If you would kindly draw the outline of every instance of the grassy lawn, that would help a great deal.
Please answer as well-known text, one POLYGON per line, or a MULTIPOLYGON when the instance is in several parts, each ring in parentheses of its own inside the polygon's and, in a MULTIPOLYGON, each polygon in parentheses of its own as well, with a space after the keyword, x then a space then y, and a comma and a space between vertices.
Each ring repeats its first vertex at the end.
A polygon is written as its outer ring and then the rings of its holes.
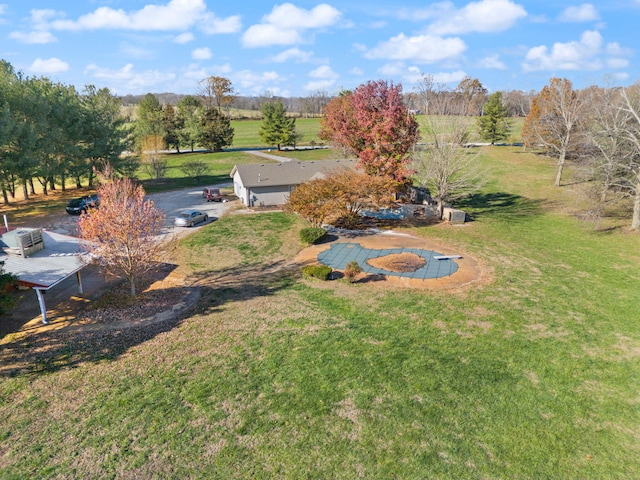
MULTIPOLYGON (((575 218, 579 205, 568 173, 567 187, 553 189, 554 161, 505 147, 481 150, 491 181, 482 192, 462 203, 474 220, 460 227, 439 226, 414 229, 413 235, 434 238, 478 259, 491 275, 491 282, 462 291, 386 290, 375 285, 303 280, 297 270, 281 266, 298 252, 300 220, 282 213, 227 216, 182 240, 175 257, 181 271, 203 290, 198 310, 178 323, 153 332, 132 331, 75 341, 63 335, 51 336, 59 351, 53 362, 35 364, 15 376, 0 378, 0 473, 1 478, 351 478, 511 479, 640 478, 640 410, 638 401, 640 334, 640 237, 617 227, 599 232, 575 218)), ((25 341, 24 349, 39 347, 25 341)), ((3 338, 1 345, 18 339, 3 338)))
MULTIPOLYGON (((273 147, 273 145, 264 144, 258 135, 258 131, 262 123, 261 119, 253 120, 235 120, 231 122, 234 132, 233 148, 269 147, 273 147)), ((296 118, 296 125, 297 129, 304 134, 300 145, 310 145, 312 142, 319 143, 323 142, 317 136, 320 129, 320 118, 296 118)))
POLYGON ((264 162, 269 161, 242 151, 230 151, 228 152, 207 153, 191 152, 165 155, 168 161, 168 169, 164 178, 156 182, 150 178, 142 168, 138 171, 138 177, 143 183, 145 190, 149 193, 199 185, 211 185, 231 182, 230 172, 236 164, 264 162), (208 166, 207 174, 201 178, 199 183, 194 179, 186 176, 180 169, 181 165, 191 161, 202 161, 208 166))

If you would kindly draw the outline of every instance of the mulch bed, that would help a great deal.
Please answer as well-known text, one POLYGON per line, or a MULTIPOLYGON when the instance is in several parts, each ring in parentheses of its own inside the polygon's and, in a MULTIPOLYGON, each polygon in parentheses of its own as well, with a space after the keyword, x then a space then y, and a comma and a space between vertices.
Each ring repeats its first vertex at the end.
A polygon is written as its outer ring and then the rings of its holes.
POLYGON ((426 260, 421 256, 411 253, 404 252, 399 254, 392 254, 382 257, 374 258, 367 260, 368 264, 376 268, 380 268, 388 271, 401 273, 406 272, 413 272, 426 265, 426 260))

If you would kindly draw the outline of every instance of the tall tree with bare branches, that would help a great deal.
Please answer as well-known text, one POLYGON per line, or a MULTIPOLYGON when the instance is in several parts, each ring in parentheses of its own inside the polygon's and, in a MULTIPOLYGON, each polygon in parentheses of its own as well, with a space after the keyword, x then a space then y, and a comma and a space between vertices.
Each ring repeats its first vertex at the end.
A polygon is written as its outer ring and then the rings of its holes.
POLYGON ((626 188, 633 200, 633 208, 631 228, 635 230, 640 229, 640 84, 636 84, 632 87, 622 91, 623 103, 622 110, 628 114, 630 118, 624 134, 632 149, 632 154, 628 156, 624 167, 628 172, 626 188))
POLYGON ((200 81, 200 93, 203 100, 204 104, 207 109, 216 108, 221 115, 224 110, 228 109, 235 98, 235 90, 230 80, 224 77, 218 76, 210 76, 200 81))
POLYGON ((579 92, 574 90, 571 82, 567 79, 551 78, 549 82, 532 101, 531 109, 524 122, 522 134, 526 146, 542 145, 547 152, 558 156, 555 186, 560 186, 567 155, 579 144, 579 130, 584 110, 583 96, 579 92))
POLYGON ((465 147, 469 137, 468 125, 463 117, 447 115, 430 115, 426 127, 426 145, 415 163, 416 177, 419 184, 428 189, 431 196, 438 206, 440 218, 442 218, 444 206, 474 193, 484 184, 483 173, 479 165, 479 157, 478 152, 465 147))

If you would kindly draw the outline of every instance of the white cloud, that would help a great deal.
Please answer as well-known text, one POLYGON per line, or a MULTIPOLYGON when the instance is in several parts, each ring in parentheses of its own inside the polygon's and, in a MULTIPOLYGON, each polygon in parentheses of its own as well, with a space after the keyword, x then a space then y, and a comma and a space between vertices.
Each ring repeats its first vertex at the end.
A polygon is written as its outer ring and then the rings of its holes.
POLYGON ((313 70, 309 72, 309 76, 313 78, 326 79, 335 80, 339 78, 339 75, 328 65, 322 65, 313 70))
POLYGON ((621 47, 619 43, 615 42, 607 43, 605 50, 608 55, 615 56, 630 56, 633 54, 633 50, 621 47))
POLYGON ((488 57, 483 58, 478 61, 478 66, 481 68, 489 69, 504 70, 508 67, 500 60, 498 55, 493 55, 488 57))
POLYGON ((390 63, 382 65, 377 71, 382 75, 387 76, 394 77, 400 75, 406 71, 406 65, 402 62, 396 62, 394 63, 390 63))
POLYGON ((611 77, 620 82, 628 81, 629 77, 629 74, 627 73, 619 72, 612 75, 613 76, 611 77))
POLYGON ((206 6, 203 0, 171 0, 165 5, 145 5, 142 9, 128 12, 122 9, 115 10, 109 7, 100 7, 91 13, 80 16, 77 20, 58 20, 51 23, 52 28, 62 30, 86 30, 109 29, 140 30, 180 30, 190 28, 206 13, 206 6))
POLYGON ((191 53, 191 57, 195 60, 207 60, 213 57, 212 53, 210 49, 206 47, 202 48, 200 48, 194 49, 191 53))
POLYGON ((608 69, 609 68, 616 69, 625 68, 630 65, 629 64, 629 60, 620 58, 611 58, 613 59, 609 59, 606 61, 608 69))
POLYGON ((175 73, 155 70, 148 70, 140 72, 135 71, 133 64, 128 64, 120 69, 112 69, 99 67, 95 64, 90 64, 85 68, 84 73, 93 77, 103 83, 110 83, 109 88, 115 91, 120 91, 133 94, 140 93, 145 93, 153 89, 164 85, 168 82, 174 81, 176 77, 175 73))
POLYGON ((9 38, 16 40, 23 43, 30 44, 45 44, 52 43, 58 40, 49 31, 40 31, 22 32, 14 31, 9 34, 9 38))
POLYGON ((191 42, 195 39, 195 36, 190 32, 186 32, 176 36, 173 41, 178 44, 185 44, 191 42))
POLYGON ((583 33, 582 37, 579 41, 575 41, 564 43, 555 43, 551 49, 544 45, 531 48, 526 55, 526 60, 523 66, 525 71, 556 70, 579 70, 584 69, 593 70, 599 67, 596 56, 602 43, 602 37, 597 31, 588 31, 583 33))
POLYGON ((59 17, 61 15, 54 10, 46 9, 34 9, 30 11, 31 15, 30 19, 32 30, 27 32, 16 31, 9 33, 9 38, 16 40, 22 43, 31 44, 47 44, 57 41, 56 37, 48 31, 48 22, 53 18, 59 17))
POLYGON ((435 19, 427 28, 427 32, 434 35, 458 34, 472 32, 479 32, 483 33, 504 31, 512 27, 518 20, 528 15, 524 7, 509 0, 481 0, 476 2, 471 2, 462 8, 457 9, 452 2, 444 2, 435 4, 426 11, 426 17, 435 19))
POLYGON ((335 80, 325 79, 318 80, 314 80, 310 81, 306 84, 305 84, 303 88, 308 91, 325 91, 329 89, 335 85, 335 80))
POLYGON ((47 60, 45 60, 38 58, 29 66, 28 70, 34 73, 41 74, 55 74, 65 72, 69 69, 69 65, 57 58, 54 57, 47 60))
POLYGON ((458 83, 467 76, 466 72, 458 70, 459 71, 447 72, 442 72, 431 74, 434 82, 443 84, 458 83))
POLYGON ((0 4, 0 15, 3 15, 7 13, 8 9, 8 5, 4 4, 0 4))
MULTIPOLYGON (((602 68, 604 60, 600 57, 604 52, 614 56, 623 54, 624 50, 616 43, 608 44, 603 48, 603 39, 599 31, 584 31, 579 41, 573 41, 565 43, 555 43, 551 49, 544 45, 531 48, 526 55, 526 59, 522 66, 525 71, 560 70, 597 70, 602 68)), ((610 58, 605 61, 611 66, 617 63, 621 64, 624 59, 616 58, 610 58)))
POLYGON ((333 7, 327 4, 320 4, 310 10, 301 9, 290 3, 286 3, 274 7, 271 13, 264 17, 265 23, 273 24, 281 28, 290 29, 304 29, 328 27, 335 24, 341 18, 341 13, 333 7))
POLYGON ((59 30, 70 30, 74 31, 108 29, 144 31, 178 31, 188 29, 198 24, 207 33, 229 33, 238 31, 241 27, 239 16, 234 16, 223 19, 216 17, 212 12, 208 12, 204 0, 171 0, 165 5, 148 4, 139 10, 128 11, 106 7, 100 7, 90 13, 81 16, 76 20, 61 19, 50 21, 48 28, 59 30))
POLYGON ((309 61, 313 56, 313 52, 300 50, 297 47, 295 48, 288 49, 274 56, 270 57, 270 61, 278 63, 283 63, 292 60, 296 61, 300 63, 305 63, 309 61))
POLYGON ((291 45, 303 42, 302 33, 308 30, 325 28, 336 24, 342 16, 341 12, 327 4, 320 4, 310 10, 306 10, 289 3, 276 5, 271 12, 262 19, 262 23, 253 25, 243 34, 242 41, 246 47, 257 47, 273 45, 291 45))
POLYGON ((200 27, 206 34, 227 34, 239 32, 242 29, 241 16, 232 16, 225 18, 218 18, 213 14, 209 13, 201 20, 200 27))
POLYGON ((578 6, 571 6, 565 9, 561 14, 559 18, 560 21, 569 22, 587 22, 597 20, 600 18, 599 13, 593 5, 588 3, 585 3, 578 6))
POLYGON ((348 71, 352 75, 359 76, 363 76, 364 74, 364 70, 358 67, 355 67, 348 71))
POLYGON ((234 73, 231 77, 231 79, 235 85, 239 85, 242 94, 256 95, 261 94, 267 90, 274 94, 285 94, 277 85, 285 79, 276 72, 272 71, 258 73, 248 70, 243 70, 234 73))
POLYGON ((248 47, 256 47, 272 45, 289 45, 303 42, 302 38, 297 30, 285 30, 281 29, 276 26, 268 24, 253 25, 245 32, 242 38, 243 44, 248 47))
POLYGON ((457 57, 463 53, 467 47, 465 43, 459 38, 443 38, 436 36, 424 35, 408 37, 401 33, 387 41, 379 43, 376 47, 365 53, 365 57, 371 59, 410 60, 419 63, 432 63, 443 60, 457 57))

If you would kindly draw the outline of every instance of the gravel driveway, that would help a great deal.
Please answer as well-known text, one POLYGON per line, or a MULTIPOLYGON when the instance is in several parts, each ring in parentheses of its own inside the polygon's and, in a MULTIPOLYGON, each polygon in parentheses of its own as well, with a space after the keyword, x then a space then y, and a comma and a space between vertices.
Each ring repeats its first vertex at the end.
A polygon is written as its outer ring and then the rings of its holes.
MULTIPOLYGON (((219 217, 229 208, 230 203, 216 202, 207 202, 202 196, 203 186, 151 194, 146 197, 154 202, 155 206, 163 210, 166 215, 165 227, 162 234, 180 234, 194 230, 190 228, 178 227, 173 226, 174 219, 180 211, 190 209, 199 210, 207 214, 210 218, 219 217)), ((63 211, 58 214, 54 214, 30 220, 28 227, 40 227, 61 234, 77 236, 77 228, 78 216, 70 215, 63 211)), ((214 185, 219 188, 227 187, 232 184, 214 185)), ((192 228, 199 228, 206 223, 202 223, 192 228)))

